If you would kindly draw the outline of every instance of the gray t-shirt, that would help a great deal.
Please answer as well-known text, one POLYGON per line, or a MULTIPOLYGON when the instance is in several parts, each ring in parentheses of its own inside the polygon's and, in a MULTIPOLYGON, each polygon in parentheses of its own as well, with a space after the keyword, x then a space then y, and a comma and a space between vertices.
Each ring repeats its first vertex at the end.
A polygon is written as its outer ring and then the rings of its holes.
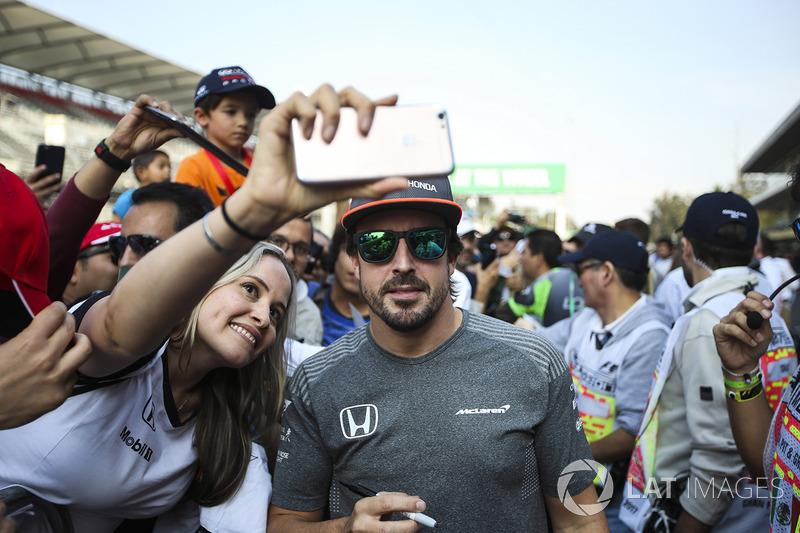
MULTIPOLYGON (((420 496, 428 505, 426 513, 438 521, 442 531, 547 531, 547 519, 542 491, 557 498, 557 483, 563 468, 577 459, 592 459, 577 410, 571 377, 563 357, 549 342, 537 334, 482 315, 464 312, 463 323, 449 339, 429 354, 414 358, 403 358, 383 350, 374 341, 367 326, 355 330, 304 362, 293 375, 283 420, 272 502, 277 507, 299 511, 311 511, 329 507, 331 518, 349 515, 359 497, 343 487, 338 480, 355 481, 377 491, 397 491, 420 496)), ((592 483, 593 471, 574 472, 567 487, 570 495, 578 494, 592 483)))

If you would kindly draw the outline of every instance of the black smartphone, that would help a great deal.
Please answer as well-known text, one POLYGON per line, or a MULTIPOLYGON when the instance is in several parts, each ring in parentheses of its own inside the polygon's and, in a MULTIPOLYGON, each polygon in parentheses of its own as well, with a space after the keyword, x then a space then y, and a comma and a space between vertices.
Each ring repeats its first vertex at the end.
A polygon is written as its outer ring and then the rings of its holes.
POLYGON ((45 170, 41 175, 41 178, 57 173, 62 174, 65 156, 65 148, 61 146, 43 144, 39 144, 36 154, 35 165, 37 167, 43 164, 47 166, 45 170))
POLYGON ((225 152, 206 137, 197 132, 193 128, 176 117, 156 108, 146 105, 145 109, 169 125, 179 130, 188 138, 207 150, 215 156, 221 161, 243 176, 247 176, 248 172, 248 168, 225 152))
POLYGON ((525 218, 523 215, 517 214, 509 214, 508 217, 508 221, 517 224, 524 224, 525 222, 525 218))
POLYGON ((309 252, 309 259, 304 272, 306 274, 311 274, 316 266, 322 259, 323 245, 313 240, 310 245, 309 252))
POLYGON ((497 252, 496 248, 494 244, 488 244, 490 245, 480 247, 481 257, 481 268, 485 269, 495 260, 497 256, 497 252))

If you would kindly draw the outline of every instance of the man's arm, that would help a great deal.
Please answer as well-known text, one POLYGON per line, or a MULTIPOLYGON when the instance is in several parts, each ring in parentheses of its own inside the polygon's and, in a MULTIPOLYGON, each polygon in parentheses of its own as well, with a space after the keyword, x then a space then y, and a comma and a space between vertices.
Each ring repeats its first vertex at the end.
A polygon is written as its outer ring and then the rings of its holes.
MULTIPOLYGON (((774 304, 763 294, 753 291, 713 328, 716 349, 722 364, 729 372, 723 371, 726 378, 734 381, 743 379, 732 374, 743 374, 755 368, 761 355, 767 351, 772 335, 770 320, 774 304), (752 331, 747 325, 747 314, 752 311, 759 313, 764 319, 760 328, 752 331)), ((731 427, 736 445, 748 470, 753 477, 764 477, 763 454, 773 414, 764 393, 750 401, 743 402, 727 399, 727 406, 731 427)))
MULTIPOLYGON (((558 498, 545 494, 545 502, 552 525, 554 533, 585 532, 599 533, 610 532, 604 512, 600 510, 595 514, 588 516, 578 515, 567 509, 562 501, 558 498)), ((572 497, 573 502, 584 508, 588 506, 599 506, 594 485, 590 485, 578 495, 572 497)))
POLYGON ((273 533, 350 533, 356 531, 361 532, 410 533, 419 531, 425 527, 412 520, 405 520, 388 522, 384 521, 394 512, 424 512, 426 505, 419 497, 398 493, 382 493, 375 497, 363 498, 357 502, 351 516, 326 521, 322 521, 323 510, 307 512, 293 511, 270 505, 268 517, 268 532, 273 533))
POLYGON ((322 521, 323 515, 323 510, 308 512, 293 511, 270 505, 268 513, 268 531, 271 533, 275 532, 279 533, 284 532, 309 533, 339 533, 344 531, 345 518, 341 518, 336 520, 322 521))
POLYGON ((631 456, 635 443, 635 436, 624 429, 618 428, 605 437, 589 444, 593 456, 596 461, 602 463, 610 463, 622 460, 629 460, 631 456))
MULTIPOLYGON (((48 295, 53 300, 60 300, 72 274, 82 240, 98 217, 121 173, 87 151, 87 162, 66 185, 47 213, 50 247, 50 269, 48 281, 48 295)), ((141 95, 131 110, 123 117, 105 141, 111 153, 125 161, 156 148, 165 142, 181 135, 177 132, 144 110, 145 105, 153 105, 171 113, 171 106, 165 102, 160 104, 147 95, 141 95)))
POLYGON ((712 526, 704 523, 696 518, 687 511, 683 510, 680 515, 676 523, 675 530, 684 533, 706 533, 712 530, 712 526))

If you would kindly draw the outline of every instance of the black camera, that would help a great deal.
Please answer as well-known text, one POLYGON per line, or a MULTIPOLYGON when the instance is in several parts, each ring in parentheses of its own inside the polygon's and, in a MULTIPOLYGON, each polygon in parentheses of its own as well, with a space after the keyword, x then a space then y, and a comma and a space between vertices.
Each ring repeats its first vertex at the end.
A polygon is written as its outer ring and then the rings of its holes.
POLYGON ((496 248, 494 244, 488 243, 489 244, 484 244, 478 247, 481 253, 481 267, 485 269, 495 260, 497 256, 497 252, 496 248))
POLYGON ((311 274, 317 263, 322 260, 323 246, 319 243, 315 241, 311 241, 309 248, 309 259, 303 274, 311 274))
POLYGON ((525 218, 523 215, 517 214, 509 214, 508 217, 508 221, 517 224, 525 224, 525 218))

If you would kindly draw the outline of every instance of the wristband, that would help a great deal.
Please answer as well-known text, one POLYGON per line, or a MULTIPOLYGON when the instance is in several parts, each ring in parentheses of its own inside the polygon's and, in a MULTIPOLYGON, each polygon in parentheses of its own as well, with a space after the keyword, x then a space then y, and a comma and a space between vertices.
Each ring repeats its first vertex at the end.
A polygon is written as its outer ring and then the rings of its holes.
POLYGON ((739 389, 739 390, 726 389, 727 397, 739 403, 751 401, 761 395, 764 391, 763 383, 758 382, 755 386, 744 390, 739 389))
POLYGON ((235 253, 225 248, 218 242, 214 238, 209 229, 207 220, 210 213, 209 211, 202 219, 202 227, 207 241, 216 251, 225 256, 230 256, 235 253))
POLYGON ((223 217, 225 221, 232 230, 241 236, 254 241, 261 241, 267 238, 265 237, 263 238, 250 233, 237 225, 233 221, 229 216, 226 210, 225 202, 226 203, 228 199, 227 197, 221 204, 221 210, 223 217))
POLYGON ((763 382, 763 373, 758 369, 751 377, 748 373, 749 380, 737 381, 730 380, 726 377, 723 376, 726 388, 731 389, 748 389, 756 386, 756 384, 763 382))
POLYGON ((111 168, 120 172, 125 172, 131 167, 131 160, 126 161, 121 159, 112 153, 107 146, 103 138, 98 144, 94 150, 95 155, 111 168))
POLYGON ((731 375, 737 377, 744 377, 747 382, 751 379, 751 375, 758 371, 760 369, 760 365, 758 362, 755 367, 751 370, 747 372, 742 374, 736 373, 730 370, 721 363, 721 368, 726 372, 731 375))

